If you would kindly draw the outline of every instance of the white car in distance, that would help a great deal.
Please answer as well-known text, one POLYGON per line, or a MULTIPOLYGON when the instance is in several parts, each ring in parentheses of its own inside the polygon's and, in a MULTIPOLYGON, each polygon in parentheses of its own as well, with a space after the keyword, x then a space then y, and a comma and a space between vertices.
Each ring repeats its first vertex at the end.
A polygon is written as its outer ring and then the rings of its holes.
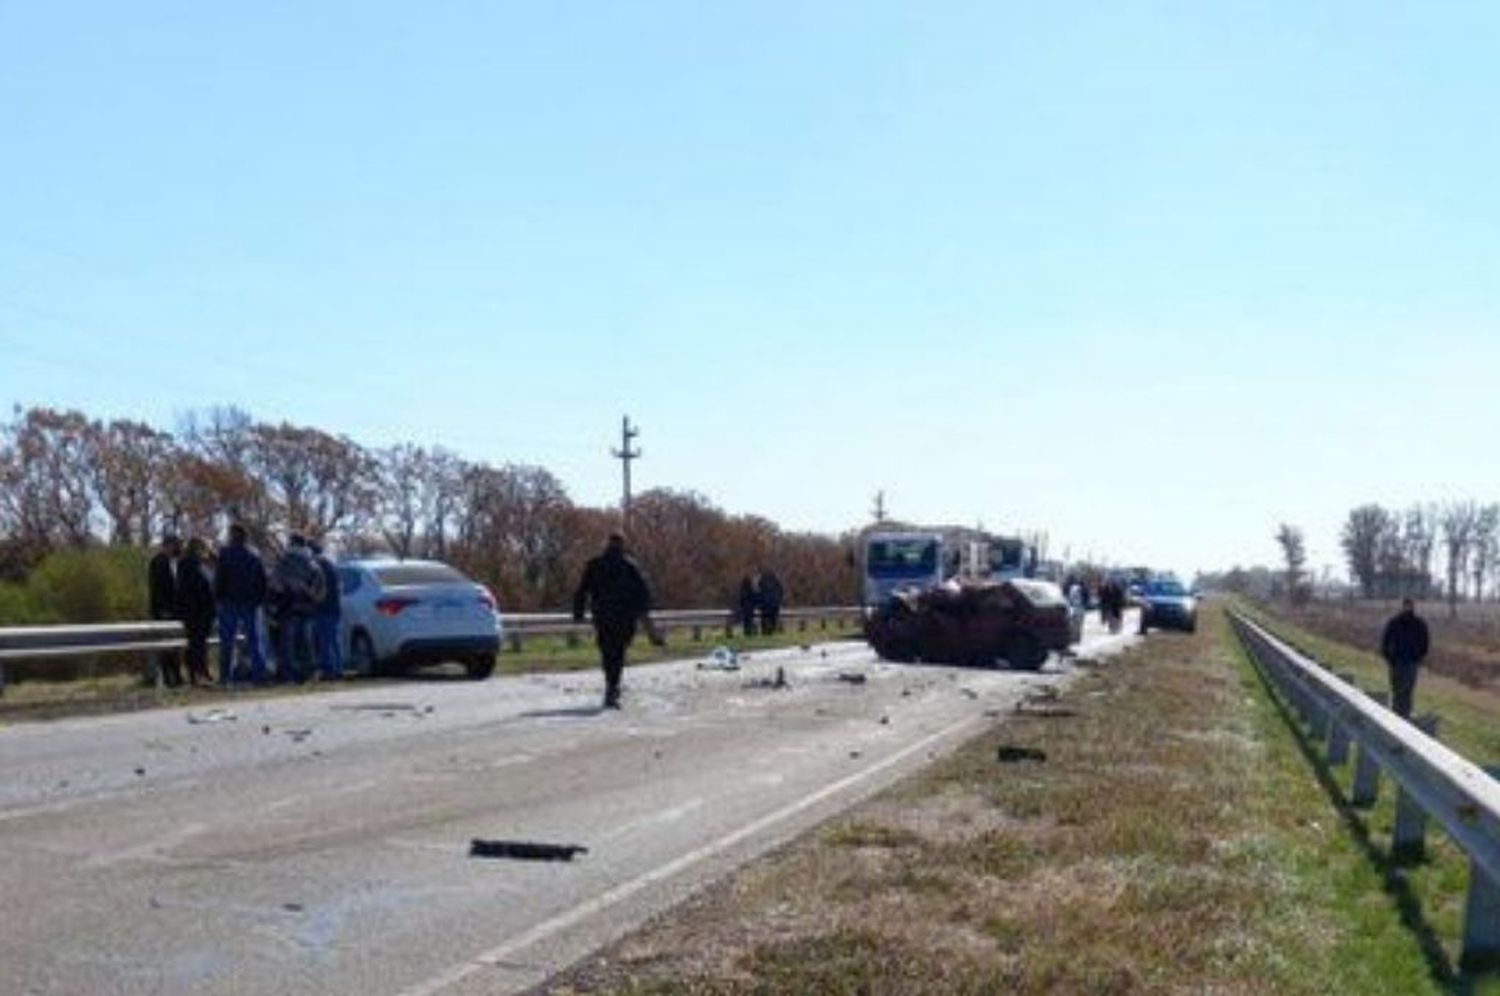
POLYGON ((490 591, 447 564, 426 560, 360 559, 338 564, 341 594, 341 634, 349 668, 359 674, 377 674, 430 664, 457 661, 464 665, 470 677, 479 681, 492 675, 501 643, 502 626, 496 600, 490 591))

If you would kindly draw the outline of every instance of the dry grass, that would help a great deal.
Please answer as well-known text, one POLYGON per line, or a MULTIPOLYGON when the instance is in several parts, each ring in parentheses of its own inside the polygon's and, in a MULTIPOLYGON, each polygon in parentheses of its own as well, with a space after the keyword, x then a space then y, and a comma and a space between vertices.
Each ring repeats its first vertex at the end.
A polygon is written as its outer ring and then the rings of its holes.
POLYGON ((1431 971, 1362 852, 1342 829, 1277 713, 1229 640, 1220 614, 1211 610, 1197 636, 1163 636, 1075 685, 1068 697, 1076 713, 1064 718, 1014 717, 936 766, 742 872, 538 991, 554 994, 810 994, 1191 993, 1254 994, 1438 992, 1431 971), (1044 751, 1045 760, 997 761, 1002 745, 1044 751))

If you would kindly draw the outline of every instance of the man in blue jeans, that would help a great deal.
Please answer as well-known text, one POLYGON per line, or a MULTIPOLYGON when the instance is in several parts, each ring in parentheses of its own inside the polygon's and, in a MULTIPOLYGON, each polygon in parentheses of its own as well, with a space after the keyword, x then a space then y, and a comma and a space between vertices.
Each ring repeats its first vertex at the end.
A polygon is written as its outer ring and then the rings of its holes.
POLYGON ((237 522, 230 527, 228 543, 219 550, 214 579, 214 592, 218 607, 220 647, 220 684, 227 685, 233 680, 236 637, 243 631, 251 661, 250 678, 254 683, 264 683, 267 677, 266 660, 260 643, 259 608, 265 599, 267 579, 260 557, 248 545, 246 528, 237 522))
POLYGON ((342 673, 342 663, 339 642, 339 632, 341 617, 341 590, 337 570, 330 557, 325 554, 321 543, 315 541, 310 544, 315 562, 324 577, 323 596, 315 609, 313 617, 315 651, 320 677, 326 680, 340 677, 342 673))

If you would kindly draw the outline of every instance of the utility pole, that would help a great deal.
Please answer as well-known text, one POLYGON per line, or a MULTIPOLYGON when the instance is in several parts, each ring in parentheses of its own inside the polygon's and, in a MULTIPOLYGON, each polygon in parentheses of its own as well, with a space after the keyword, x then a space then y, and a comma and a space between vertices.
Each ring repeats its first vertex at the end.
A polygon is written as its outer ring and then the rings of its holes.
POLYGON ((631 497, 631 474, 630 467, 631 461, 642 457, 641 449, 631 447, 631 441, 639 435, 639 428, 631 426, 628 415, 622 418, 622 441, 620 449, 611 449, 612 456, 622 462, 623 478, 622 523, 622 532, 628 532, 631 497))
POLYGON ((884 500, 884 492, 882 490, 877 492, 872 513, 877 524, 885 521, 886 515, 886 510, 884 500))

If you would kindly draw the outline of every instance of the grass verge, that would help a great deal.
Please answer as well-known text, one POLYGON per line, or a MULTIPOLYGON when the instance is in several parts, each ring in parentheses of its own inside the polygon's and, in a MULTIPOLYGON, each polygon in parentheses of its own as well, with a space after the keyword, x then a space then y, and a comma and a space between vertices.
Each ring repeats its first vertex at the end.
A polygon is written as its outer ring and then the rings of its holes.
POLYGON ((1483 990, 1482 983, 1453 976, 1433 955, 1430 927, 1389 889, 1389 877, 1336 807, 1281 712, 1247 662, 1217 608, 1208 607, 1197 635, 1163 635, 1079 680, 1067 693, 1071 716, 1009 718, 950 757, 735 875, 536 991, 549 994, 604 993, 626 996, 757 996, 761 994, 969 994, 1032 993, 1411 994, 1483 990))

